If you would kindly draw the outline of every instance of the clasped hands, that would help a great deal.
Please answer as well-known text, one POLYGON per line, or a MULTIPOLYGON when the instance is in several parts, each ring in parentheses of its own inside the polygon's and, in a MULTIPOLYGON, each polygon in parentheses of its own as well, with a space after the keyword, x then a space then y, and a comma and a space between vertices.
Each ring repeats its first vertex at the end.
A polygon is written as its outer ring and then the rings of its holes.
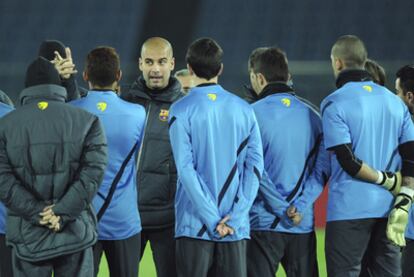
POLYGON ((230 219, 230 217, 231 216, 227 215, 218 223, 216 227, 216 231, 218 232, 220 237, 223 238, 227 236, 228 235, 233 235, 235 230, 226 224, 230 219))
POLYGON ((61 226, 60 221, 61 220, 60 216, 55 215, 52 208, 53 208, 54 205, 48 205, 50 206, 46 206, 41 213, 38 214, 42 217, 40 221, 39 220, 39 224, 47 227, 53 231, 56 232, 60 231, 61 226))
POLYGON ((298 212, 295 206, 291 206, 287 209, 286 213, 288 217, 292 222, 295 225, 299 225, 302 219, 302 217, 301 213, 298 212))

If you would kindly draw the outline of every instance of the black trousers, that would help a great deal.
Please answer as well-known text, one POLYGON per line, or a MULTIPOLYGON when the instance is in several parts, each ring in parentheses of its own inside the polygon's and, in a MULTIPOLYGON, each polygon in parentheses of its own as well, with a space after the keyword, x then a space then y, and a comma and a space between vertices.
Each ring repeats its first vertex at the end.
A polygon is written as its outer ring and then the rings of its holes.
POLYGON ((93 248, 94 260, 94 271, 96 276, 98 275, 100 260, 101 262, 102 253, 104 252, 107 260, 110 274, 111 277, 137 277, 139 272, 139 265, 140 251, 141 237, 140 233, 139 233, 131 237, 123 240, 99 240, 93 248))
POLYGON ((277 232, 259 231, 253 231, 251 234, 251 240, 247 242, 247 269, 249 277, 274 277, 276 273, 279 263, 281 263, 286 272, 287 277, 315 277, 319 276, 318 271, 316 249, 316 237, 314 232, 305 234, 293 234, 277 232))
POLYGON ((156 267, 157 277, 177 277, 176 268, 175 249, 174 230, 174 226, 164 229, 159 229, 149 230, 143 229, 141 233, 141 258, 143 256, 147 242, 149 241, 151 245, 153 257, 154 262, 156 267))
POLYGON ((363 219, 335 221, 328 222, 326 228, 325 247, 325 251, 328 275, 330 277, 357 277, 361 276, 384 277, 397 277, 401 276, 401 257, 400 248, 392 244, 386 237, 386 230, 387 218, 375 218, 371 219, 363 219), (364 268, 362 269, 361 263, 365 252, 369 253, 366 257, 364 263, 364 268))
POLYGON ((13 274, 14 277, 51 277, 53 272, 53 277, 92 277, 94 276, 92 247, 77 253, 66 255, 51 259, 39 262, 29 262, 19 259, 15 254, 12 250, 13 274))
POLYGON ((5 236, 4 234, 0 234, 0 277, 4 277, 13 276, 12 273, 12 259, 11 248, 7 246, 6 245, 5 236))
POLYGON ((246 240, 243 240, 235 242, 216 242, 200 240, 188 238, 178 238, 176 241, 176 249, 177 271, 179 277, 247 277, 246 258, 246 240))
POLYGON ((402 276, 405 277, 413 277, 414 275, 414 240, 413 240, 406 238, 406 247, 404 247, 402 254, 402 276))

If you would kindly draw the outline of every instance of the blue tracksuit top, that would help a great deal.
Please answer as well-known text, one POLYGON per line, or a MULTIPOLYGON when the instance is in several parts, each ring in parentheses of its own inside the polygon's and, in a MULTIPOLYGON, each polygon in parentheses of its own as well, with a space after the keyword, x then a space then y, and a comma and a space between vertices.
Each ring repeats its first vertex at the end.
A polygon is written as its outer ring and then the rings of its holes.
MULTIPOLYGON (((371 81, 349 81, 324 99, 321 104, 325 145, 326 149, 343 144, 352 144, 352 149, 357 157, 375 169, 385 171, 399 171, 401 166, 401 158, 398 151, 398 146, 408 141, 414 141, 414 128, 407 108, 400 98, 384 87, 376 84, 371 81)), ((336 156, 332 152, 331 163, 332 172, 329 187, 327 221, 360 219, 367 218, 383 218, 388 216, 394 202, 394 197, 389 191, 378 185, 362 181, 352 177, 344 171, 338 162, 336 156)))
MULTIPOLYGON (((112 182, 125 159, 137 142, 136 154, 141 143, 145 122, 145 111, 143 107, 137 104, 129 103, 121 99, 112 91, 89 91, 86 97, 70 102, 73 105, 86 110, 98 116, 103 125, 107 139, 108 147, 108 164, 103 181, 99 189, 98 193, 93 200, 93 205, 96 212, 102 207, 104 200, 107 196, 112 182)), ((101 219, 98 225, 98 230, 99 240, 120 240, 128 238, 140 232, 141 230, 141 223, 137 205, 136 168, 135 155, 133 155, 125 168, 122 176, 118 183, 111 202, 101 219)))
POLYGON ((405 236, 410 239, 413 240, 414 240, 414 205, 412 205, 410 210, 409 217, 409 223, 408 223, 405 236))
POLYGON ((175 202, 176 216, 175 237, 187 237, 212 241, 236 241, 249 238, 250 229, 249 222, 249 211, 256 196, 263 167, 262 145, 257 122, 253 110, 248 103, 223 89, 220 85, 212 84, 206 84, 192 89, 189 94, 172 105, 169 116, 170 138, 178 173, 177 189, 175 202), (227 215, 231 216, 228 223, 236 232, 232 235, 220 239, 215 229, 220 220, 227 215))
MULTIPOLYGON (((4 205, 0 202, 0 234, 5 234, 6 216, 6 209, 4 205)), ((0 117, 2 117, 6 114, 13 110, 14 110, 14 108, 10 106, 0 102, 0 117)))
POLYGON ((257 101, 253 106, 259 126, 263 145, 264 159, 264 173, 260 185, 258 195, 250 212, 251 230, 297 233, 307 233, 313 231, 314 224, 313 203, 322 190, 329 172, 328 152, 323 149, 322 124, 318 110, 310 103, 296 96, 290 87, 282 83, 270 83, 263 91, 260 96, 261 100, 257 101), (297 226, 292 225, 286 214, 286 209, 293 204, 303 216, 301 223, 297 226), (293 195, 288 199, 289 194, 293 195))

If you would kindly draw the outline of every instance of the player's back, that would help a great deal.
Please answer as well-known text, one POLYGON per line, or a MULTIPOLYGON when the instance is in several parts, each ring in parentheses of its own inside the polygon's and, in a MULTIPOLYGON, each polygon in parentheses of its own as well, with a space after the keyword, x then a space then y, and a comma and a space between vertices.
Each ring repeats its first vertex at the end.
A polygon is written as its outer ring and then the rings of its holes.
POLYGON ((317 110, 309 104, 298 98, 294 94, 288 93, 278 93, 269 96, 257 102, 253 105, 258 123, 260 128, 264 152, 265 168, 272 181, 277 187, 282 196, 287 197, 294 188, 304 168, 308 156, 316 144, 320 142, 320 136, 322 131, 321 120, 317 110))
MULTIPOLYGON (((103 124, 108 145, 108 165, 105 172, 104 179, 100 187, 98 195, 93 199, 93 204, 97 213, 102 206, 108 194, 113 181, 115 177, 120 169, 122 164, 136 143, 135 152, 138 150, 145 122, 145 111, 143 107, 137 104, 133 104, 120 99, 113 91, 89 91, 87 97, 71 102, 75 106, 82 108, 98 116, 103 124)), ((135 153, 127 163, 119 181, 116 186, 115 192, 110 205, 106 210, 99 224, 99 235, 100 239, 124 239, 140 231, 141 227, 138 211, 137 202, 137 192, 135 182, 135 153)))
MULTIPOLYGON (((377 170, 390 171, 395 171, 399 169, 400 159, 397 148, 403 135, 403 126, 407 111, 402 101, 387 89, 372 82, 349 82, 322 101, 321 107, 326 149, 341 144, 351 144, 353 152, 360 159, 377 170)), ((387 215, 393 199, 392 194, 380 187, 355 179, 343 171, 336 158, 332 160, 332 176, 330 182, 330 206, 327 220, 352 219, 360 218, 383 217, 387 215)))
MULTIPOLYGON (((253 110, 245 101, 226 91, 219 85, 206 86, 193 88, 190 92, 190 94, 175 104, 174 108, 178 114, 184 113, 190 127, 191 139, 196 170, 207 183, 211 193, 215 196, 216 200, 233 166, 238 159, 238 155, 243 155, 240 150, 248 138, 251 130, 254 124, 254 119, 253 110)), ((230 189, 228 193, 234 196, 236 192, 230 189)), ((240 178, 234 178, 233 181, 238 183, 240 178)), ((243 158, 239 156, 241 162, 243 158)))

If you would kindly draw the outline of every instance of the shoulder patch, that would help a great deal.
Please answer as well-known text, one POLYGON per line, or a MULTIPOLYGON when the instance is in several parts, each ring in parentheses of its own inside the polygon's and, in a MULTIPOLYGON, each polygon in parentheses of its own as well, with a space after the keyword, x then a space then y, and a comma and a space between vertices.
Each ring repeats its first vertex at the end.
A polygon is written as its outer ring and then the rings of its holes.
POLYGON ((48 108, 48 102, 44 101, 40 101, 42 102, 38 102, 37 105, 40 110, 44 110, 48 108))
POLYGON ((282 98, 281 101, 281 103, 287 107, 290 107, 291 103, 291 100, 288 98, 282 98))
POLYGON ((363 88, 364 89, 369 92, 373 91, 372 90, 372 87, 368 85, 364 85, 363 88))
POLYGON ((107 103, 105 102, 98 102, 96 105, 98 110, 102 111, 102 112, 106 110, 107 108, 107 103))
POLYGON ((209 93, 207 94, 208 98, 212 101, 215 101, 217 99, 217 95, 214 93, 209 93))

